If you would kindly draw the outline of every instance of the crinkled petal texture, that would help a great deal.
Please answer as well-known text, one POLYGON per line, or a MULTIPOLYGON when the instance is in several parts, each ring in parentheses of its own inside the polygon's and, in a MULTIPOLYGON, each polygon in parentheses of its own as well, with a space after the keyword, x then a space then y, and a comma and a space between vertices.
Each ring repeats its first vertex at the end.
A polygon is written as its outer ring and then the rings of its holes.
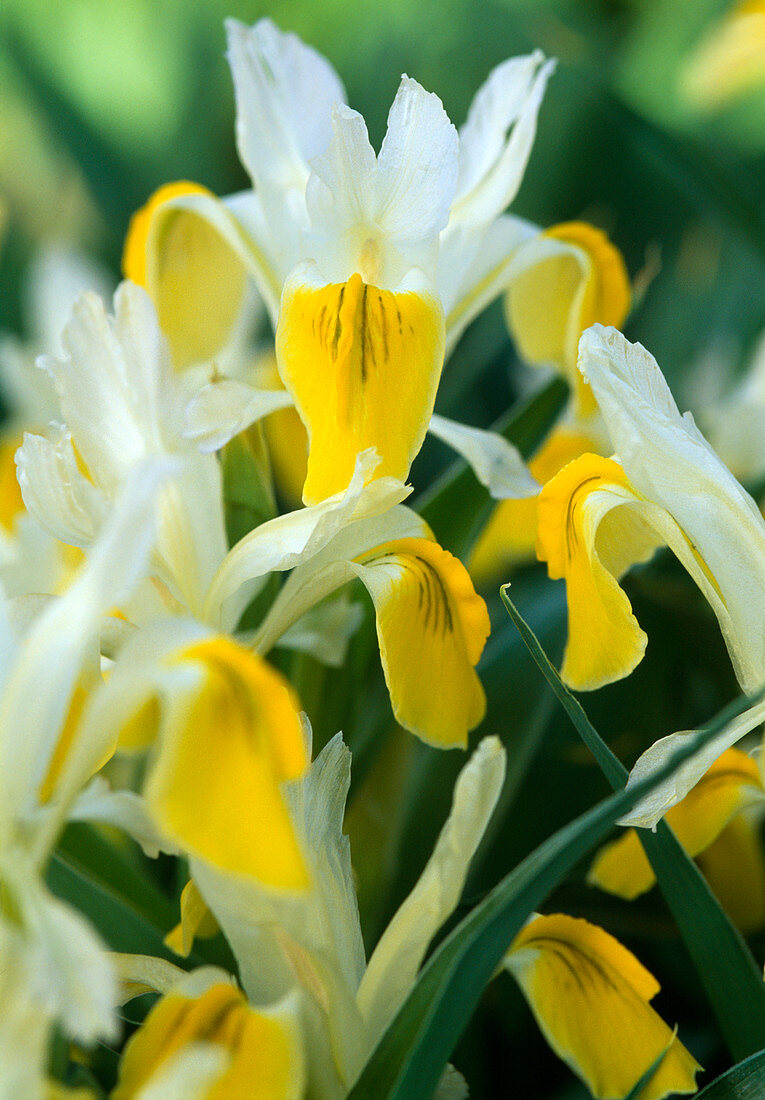
POLYGON ((382 458, 376 477, 390 475, 405 481, 412 461, 422 444, 433 409, 444 353, 444 324, 441 306, 423 285, 395 292, 367 284, 357 272, 347 282, 325 286, 305 282, 308 273, 305 268, 292 275, 285 288, 277 333, 277 352, 282 379, 292 395, 310 438, 308 470, 302 498, 309 505, 343 490, 350 480, 358 452, 374 446, 382 458))
POLYGON ((211 969, 188 974, 176 988, 160 999, 127 1044, 120 1066, 119 1079, 111 1100, 139 1100, 173 1058, 199 1044, 221 1049, 226 1056, 221 1069, 200 1095, 200 1100, 234 1100, 239 1097, 255 1100, 299 1100, 303 1095, 305 1077, 303 1056, 294 1002, 283 1002, 269 1009, 250 1007, 241 992, 221 973, 211 969))
MULTIPOLYGON (((710 847, 735 817, 748 807, 762 802, 765 798, 757 763, 740 749, 731 748, 724 752, 683 800, 667 812, 666 820, 687 852, 694 857, 710 847)), ((607 891, 630 900, 652 888, 655 876, 635 830, 630 828, 622 837, 600 850, 591 867, 587 880, 607 891)))
POLYGON ((596 322, 620 328, 628 314, 631 298, 630 282, 621 253, 601 230, 582 222, 569 222, 553 226, 527 245, 519 262, 520 270, 510 285, 504 305, 508 326, 522 356, 532 364, 551 364, 568 378, 575 390, 579 410, 583 413, 593 412, 593 398, 576 368, 578 342, 582 332, 596 322))
POLYGON ((298 891, 308 885, 307 871, 279 785, 302 774, 307 764, 298 705, 286 681, 267 664, 227 638, 217 637, 197 643, 171 657, 171 663, 197 672, 196 682, 189 693, 180 692, 168 701, 160 749, 146 788, 147 801, 162 829, 185 849, 225 871, 253 876, 270 886, 298 891))
MULTIPOLYGON (((501 577, 504 571, 516 564, 535 560, 537 533, 537 495, 523 499, 502 500, 496 507, 476 543, 468 563, 469 571, 476 584, 483 585, 501 577)), ((559 426, 552 433, 530 463, 528 469, 533 478, 542 485, 553 478, 566 464, 583 454, 597 450, 597 442, 582 432, 559 426)))
POLYGON ((405 538, 381 545, 363 554, 354 564, 354 569, 373 598, 377 619, 377 630, 385 676, 396 721, 427 742, 440 747, 466 747, 467 733, 481 721, 485 712, 485 695, 475 670, 490 629, 485 603, 475 592, 464 565, 436 543, 427 539, 405 538))
POLYGON ((154 303, 161 327, 171 346, 174 365, 179 368, 210 358, 225 344, 242 306, 247 274, 241 258, 211 220, 192 208, 172 201, 193 196, 208 200, 201 208, 206 211, 218 201, 208 190, 195 183, 180 181, 161 186, 132 217, 123 252, 123 269, 125 277, 146 288, 154 303))
POLYGON ((597 1100, 615 1100, 625 1097, 666 1049, 664 1060, 641 1094, 641 1100, 657 1100, 678 1093, 687 1095, 696 1091, 695 1078, 700 1066, 648 1003, 660 989, 659 984, 631 953, 604 930, 583 920, 557 914, 534 918, 515 939, 503 963, 519 983, 537 1021, 551 1047, 583 1079, 597 1100))
POLYGON ((565 578, 568 609, 568 637, 562 671, 564 682, 578 690, 591 690, 628 675, 642 659, 647 639, 634 616, 628 599, 616 579, 633 563, 647 560, 662 540, 635 512, 644 508, 617 462, 587 453, 564 467, 543 489, 538 500, 537 554, 547 564, 551 579, 565 578))

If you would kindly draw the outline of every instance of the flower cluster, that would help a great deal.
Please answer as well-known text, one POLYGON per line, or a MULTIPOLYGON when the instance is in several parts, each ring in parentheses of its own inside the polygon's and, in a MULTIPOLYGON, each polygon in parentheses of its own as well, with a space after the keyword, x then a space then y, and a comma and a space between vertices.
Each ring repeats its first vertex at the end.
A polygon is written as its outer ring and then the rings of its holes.
MULTIPOLYGON (((253 186, 225 199, 190 181, 167 183, 132 218, 124 250, 124 279, 109 302, 92 289, 76 296, 66 320, 41 336, 37 368, 22 347, 2 349, 10 416, 0 455, 0 984, 0 1098, 60 1096, 77 1063, 95 1087, 94 1044, 119 1048, 109 1095, 116 1100, 188 1099, 337 1100, 352 1095, 410 1007, 432 995, 431 946, 460 904, 474 858, 488 841, 506 777, 506 748, 490 730, 460 763, 449 810, 428 859, 375 932, 366 926, 356 866, 375 864, 375 852, 352 849, 344 830, 348 792, 401 779, 394 752, 415 753, 410 734, 432 749, 465 752, 487 709, 478 669, 492 626, 480 588, 535 554, 566 587, 569 630, 560 678, 571 689, 587 691, 630 675, 647 643, 620 578, 667 545, 715 613, 741 690, 754 694, 765 684, 765 519, 688 414, 681 415, 654 358, 619 332, 630 310, 631 286, 621 254, 601 231, 580 221, 544 228, 507 213, 523 178, 552 64, 538 52, 505 61, 489 74, 458 131, 437 96, 403 76, 378 154, 329 62, 267 20, 227 25, 239 154, 253 186), (506 435, 434 414, 442 368, 468 325, 497 298, 521 358, 565 377, 572 398, 527 465, 506 435), (145 944, 105 942, 56 881, 67 838, 82 822, 115 851, 134 840, 144 872, 162 852, 184 881, 176 924, 145 944), (389 741, 366 755, 357 780, 341 732, 319 738, 311 731, 311 683, 298 670, 346 669, 357 708, 373 705, 353 685, 358 662, 369 658, 372 616, 387 697, 389 741), (487 509, 465 562, 441 546, 407 480, 428 432, 453 449, 487 509), (149 993, 135 1028, 128 1038, 118 1024, 118 1006, 149 993), (63 1043, 65 1070, 53 1070, 50 1049, 63 1043)), ((531 891, 523 914, 518 900, 494 970, 514 977, 548 1043, 598 1098, 692 1094, 700 1065, 650 1004, 660 985, 631 952, 604 929, 566 912, 537 913, 531 891)), ((637 830, 666 816, 685 852, 706 860, 714 884, 715 853, 748 845, 751 893, 728 908, 745 930, 765 924, 765 871, 754 826, 765 797, 756 763, 734 744, 765 719, 760 699, 673 770, 673 755, 698 735, 670 733, 637 760, 620 822, 631 828, 594 856, 589 883, 631 900, 657 881, 637 830)), ((468 1095, 447 1049, 435 1077, 440 1099, 468 1095)), ((416 800, 415 767, 396 789, 416 800)), ((468 943, 471 916, 446 943, 468 943)))

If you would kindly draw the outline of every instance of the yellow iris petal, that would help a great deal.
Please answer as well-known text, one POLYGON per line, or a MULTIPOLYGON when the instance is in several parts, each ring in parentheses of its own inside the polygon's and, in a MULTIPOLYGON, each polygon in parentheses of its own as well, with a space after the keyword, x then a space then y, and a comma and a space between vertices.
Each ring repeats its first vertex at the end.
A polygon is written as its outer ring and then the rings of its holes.
POLYGON ((176 954, 186 957, 191 953, 195 937, 209 938, 217 934, 219 926, 214 916, 199 892, 194 881, 190 879, 182 891, 180 902, 181 920, 167 935, 164 941, 176 954))
MULTIPOLYGON (((718 759, 685 798, 666 813, 666 820, 687 852, 693 857, 707 850, 741 811, 765 797, 762 787, 756 762, 739 749, 730 748, 718 759)), ((655 877, 635 829, 628 829, 622 837, 602 849, 594 860, 588 876, 590 882, 611 893, 631 900, 653 887, 655 877)))
POLYGON ((481 721, 485 712, 485 696, 474 667, 480 658, 490 627, 486 605, 475 592, 464 565, 433 541, 412 538, 398 540, 376 548, 359 559, 359 575, 373 598, 377 619, 377 630, 383 666, 395 717, 399 724, 431 744, 441 747, 466 747, 467 733, 481 721))
POLYGON ((760 930, 765 926, 765 856, 759 822, 753 820, 745 813, 731 821, 709 848, 699 856, 698 862, 713 892, 738 928, 747 935, 760 930))
POLYGON ((631 294, 629 279, 622 255, 602 231, 587 223, 574 221, 553 226, 543 235, 574 246, 576 250, 546 257, 522 272, 513 282, 506 298, 506 314, 508 325, 523 358, 532 363, 553 365, 568 377, 575 390, 580 413, 594 411, 595 402, 589 389, 576 368, 577 348, 580 334, 594 322, 621 328, 630 308, 631 294))
POLYGON ((161 328, 169 340, 175 365, 179 368, 213 357, 225 343, 241 308, 246 279, 243 264, 222 237, 203 217, 191 211, 167 206, 168 201, 187 195, 212 195, 208 190, 195 183, 181 181, 160 187, 131 219, 123 254, 123 270, 126 277, 146 288, 156 306, 161 328))
POLYGON ((732 7, 714 26, 688 60, 681 75, 681 88, 687 98, 695 107, 714 111, 765 84, 765 4, 760 0, 744 0, 732 7))
POLYGON ((266 663, 227 638, 214 638, 188 648, 175 656, 174 663, 197 662, 205 674, 203 684, 190 700, 180 705, 176 699, 162 734, 160 754, 148 781, 146 796, 160 825, 187 850, 224 871, 255 876, 260 881, 278 888, 298 890, 308 886, 308 874, 279 785, 302 774, 307 764, 298 705, 286 681, 266 663))
POLYGON ((119 1079, 111 1100, 133 1100, 164 1064, 191 1043, 200 1042, 221 1046, 232 1056, 228 1067, 205 1095, 205 1100, 233 1100, 238 1097, 254 1100, 286 1100, 299 1097, 302 1074, 300 1051, 291 1032, 278 1017, 251 1009, 240 992, 232 985, 222 982, 211 986, 203 995, 194 998, 171 992, 157 1003, 128 1042, 120 1066, 119 1079))
POLYGON ((300 284, 285 287, 276 338, 280 371, 309 434, 310 447, 303 501, 312 505, 344 489, 350 481, 358 452, 374 446, 382 458, 375 477, 390 475, 405 481, 412 461, 421 446, 433 408, 444 352, 444 320, 440 305, 432 295, 412 292, 394 292, 366 284, 357 273, 345 283, 316 288, 300 284))
POLYGON ((620 508, 638 501, 621 467, 612 460, 586 453, 563 468, 542 490, 538 499, 537 555, 547 563, 551 579, 565 578, 568 609, 568 638, 561 676, 567 684, 578 690, 591 690, 628 675, 642 659, 647 639, 633 615, 629 600, 614 577, 630 563, 645 560, 657 544, 628 508, 620 508))
POLYGON ((624 946, 602 929, 586 921, 556 914, 533 919, 513 942, 504 963, 518 981, 540 1027, 552 1048, 584 1080, 595 1098, 625 1097, 663 1051, 669 1048, 659 1069, 641 1095, 641 1100, 657 1100, 671 1094, 696 1092, 695 1075, 701 1068, 648 1003, 660 988, 655 979, 624 946))
POLYGON ((6 532, 11 533, 17 516, 24 511, 24 505, 18 480, 15 462, 15 453, 23 441, 22 437, 0 441, 0 525, 6 532))
MULTIPOLYGON (((500 501, 476 543, 468 564, 469 571, 476 584, 484 585, 499 578, 512 565, 534 560, 537 532, 537 497, 500 501)), ((594 444, 588 436, 567 428, 556 428, 529 464, 530 473, 541 484, 545 484, 566 464, 585 452, 592 451, 594 444)))

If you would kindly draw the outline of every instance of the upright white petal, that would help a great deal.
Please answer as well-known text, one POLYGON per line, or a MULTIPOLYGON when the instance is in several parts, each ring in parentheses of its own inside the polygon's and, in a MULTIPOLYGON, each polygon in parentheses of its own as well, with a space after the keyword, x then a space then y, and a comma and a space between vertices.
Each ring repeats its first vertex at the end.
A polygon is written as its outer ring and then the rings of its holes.
POLYGON ((370 960, 358 992, 358 1005, 372 1034, 382 1034, 400 1007, 413 984, 431 939, 455 908, 461 896, 470 862, 483 835, 500 793, 505 773, 505 751, 497 738, 487 737, 482 742, 460 774, 455 786, 452 810, 442 830, 433 853, 414 889, 398 910, 379 942, 370 960))
POLYGON ((411 243, 426 242, 446 226, 457 180, 458 162, 458 137, 439 97, 426 91, 413 79, 403 76, 388 117, 388 126, 378 159, 377 188, 377 218, 386 235, 397 241, 411 243))
POLYGON ((266 183, 275 187, 303 189, 308 176, 310 160, 322 152, 330 142, 332 107, 345 101, 344 89, 332 66, 319 54, 294 35, 281 32, 269 19, 263 19, 250 28, 231 18, 226 23, 228 38, 228 56, 233 76, 237 108, 237 138, 240 157, 257 186, 266 183))
POLYGON ((499 215, 514 198, 520 185, 535 136, 538 111, 554 62, 545 62, 540 50, 528 56, 510 59, 497 66, 474 98, 465 124, 460 133, 460 171, 452 217, 456 221, 485 224, 499 215))

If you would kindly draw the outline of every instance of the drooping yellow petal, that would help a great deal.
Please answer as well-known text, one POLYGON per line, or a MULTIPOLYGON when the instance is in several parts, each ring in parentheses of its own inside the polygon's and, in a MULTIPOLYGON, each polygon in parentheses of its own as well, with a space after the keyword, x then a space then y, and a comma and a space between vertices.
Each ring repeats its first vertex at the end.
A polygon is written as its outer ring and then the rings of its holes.
POLYGON ((664 1060, 641 1096, 641 1100, 661 1100, 664 1096, 696 1092, 695 1076, 701 1067, 648 1003, 660 988, 655 979, 625 947, 602 929, 586 921, 559 914, 534 918, 517 937, 505 958, 505 966, 518 981, 538 1023, 551 1047, 583 1079, 595 1098, 618 1098, 625 1097, 666 1048, 664 1060))
POLYGON ((210 358, 224 345, 241 308, 246 279, 244 266, 230 246, 210 223, 193 211, 165 205, 171 200, 187 195, 212 195, 206 188, 186 180, 161 186, 131 219, 123 254, 123 270, 126 277, 145 287, 154 302, 162 329, 169 341, 175 365, 179 368, 210 358))
POLYGON ((464 565, 432 540, 408 538, 382 545, 359 557, 357 572, 372 597, 375 606, 382 663, 396 721, 428 743, 441 747, 466 747, 467 733, 481 721, 485 712, 485 695, 475 670, 490 629, 485 603, 475 592, 464 565))
POLYGON ((602 231, 587 223, 574 221, 552 226, 542 235, 570 245, 571 249, 547 256, 527 268, 513 281, 506 297, 505 308, 508 325, 521 354, 529 363, 553 365, 568 378, 577 395, 578 409, 584 414, 596 408, 591 392, 576 368, 577 346, 581 333, 592 324, 599 323, 621 328, 630 308, 631 294, 629 279, 622 255, 602 231))
POLYGON ((165 944, 177 954, 186 957, 191 953, 195 937, 209 938, 217 934, 219 927, 217 921, 199 892, 194 882, 191 878, 182 891, 180 902, 181 920, 164 939, 165 944))
POLYGON ((444 320, 440 305, 432 294, 383 290, 366 283, 355 273, 346 283, 315 287, 293 281, 285 286, 276 338, 280 372, 308 431, 310 443, 307 479, 302 493, 305 504, 314 504, 344 489, 353 474, 357 453, 374 446, 383 459, 374 476, 391 475, 405 481, 412 461, 421 446, 433 408, 444 352, 444 320))
POLYGON ((568 609, 568 638, 561 676, 567 684, 578 690, 591 690, 628 675, 642 659, 647 639, 632 613, 630 602, 615 578, 630 564, 648 559, 659 541, 640 520, 633 507, 640 502, 620 466, 612 460, 586 453, 563 468, 542 490, 538 499, 537 557, 547 562, 551 579, 565 578, 568 609))
MULTIPOLYGON (((734 818, 746 808, 765 799, 756 762, 740 749, 732 748, 722 754, 685 798, 666 813, 666 820, 687 852, 694 857, 710 847, 734 818)), ((623 836, 605 847, 597 854, 588 874, 588 881, 613 894, 631 900, 653 887, 655 877, 635 829, 628 829, 623 836)))
MULTIPOLYGON (((497 505, 476 544, 468 563, 468 569, 476 584, 483 585, 500 578, 505 571, 513 565, 534 560, 537 532, 537 497, 503 500, 497 505)), ((582 454, 595 450, 594 440, 582 433, 562 426, 554 430, 529 464, 529 471, 538 483, 545 484, 566 464, 582 454)))
POLYGON ((765 928, 765 858, 759 818, 754 820, 745 813, 732 820, 710 847, 698 857, 699 865, 713 892, 738 928, 747 935, 765 928))
POLYGON ((230 1057, 227 1068, 205 1095, 206 1100, 297 1100, 302 1094, 304 1077, 302 1051, 296 1035, 281 1014, 251 1009, 241 992, 232 985, 222 981, 212 985, 200 997, 190 997, 174 991, 160 999, 128 1042, 120 1066, 119 1079, 111 1100, 133 1100, 167 1061, 192 1043, 207 1043, 223 1047, 230 1057))
MULTIPOLYGON (((302 500, 302 493, 307 473, 308 455, 308 438, 305 427, 294 407, 289 407, 272 412, 262 422, 270 457, 274 481, 281 497, 292 508, 298 508, 302 500)), ((275 354, 267 353, 259 358, 256 368, 258 386, 267 389, 279 389, 284 387, 278 372, 275 354)))
POLYGON ((147 782, 146 797, 161 827, 185 849, 222 870, 252 876, 276 888, 299 890, 308 885, 308 874, 279 785, 304 773, 307 762, 297 702, 287 682, 262 660, 227 638, 217 637, 190 646, 175 655, 172 664, 197 664, 203 675, 201 686, 188 697, 169 699, 159 755, 147 782))

